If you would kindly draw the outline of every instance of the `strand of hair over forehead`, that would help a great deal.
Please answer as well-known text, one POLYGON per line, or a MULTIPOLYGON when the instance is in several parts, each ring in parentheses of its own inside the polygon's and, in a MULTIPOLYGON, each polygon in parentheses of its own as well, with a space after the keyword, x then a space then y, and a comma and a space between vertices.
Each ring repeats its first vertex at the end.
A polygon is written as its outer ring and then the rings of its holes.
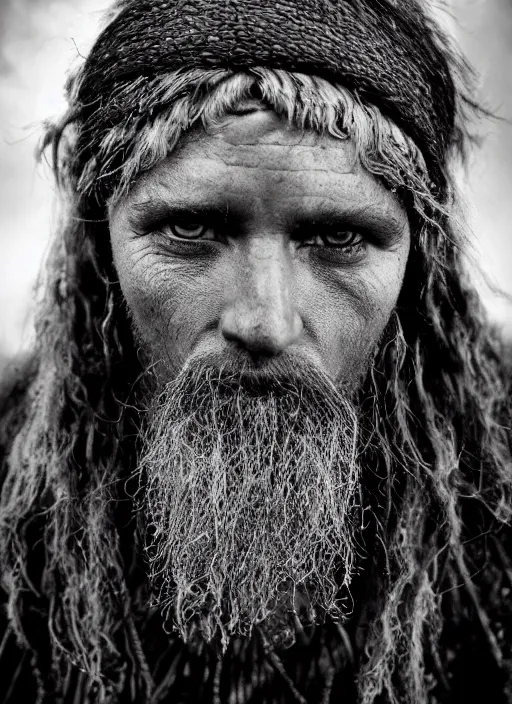
MULTIPOLYGON (((412 140, 373 105, 364 104, 345 87, 314 76, 261 67, 235 73, 227 69, 179 69, 148 81, 144 77, 120 86, 110 100, 124 106, 124 118, 98 135, 94 128, 95 120, 93 114, 82 127, 73 97, 79 91, 80 75, 72 82, 70 111, 59 126, 48 133, 45 144, 53 143, 55 154, 55 167, 62 183, 71 179, 73 188, 84 197, 107 193, 112 205, 127 193, 139 175, 149 170, 172 153, 181 138, 190 130, 199 127, 207 129, 215 125, 229 113, 236 113, 246 100, 258 98, 297 128, 328 135, 341 140, 351 139, 355 146, 356 157, 367 170, 379 177, 394 191, 405 189, 412 195, 416 211, 425 214, 440 210, 421 152, 412 140), (82 163, 79 154, 74 153, 73 139, 62 144, 62 137, 67 127, 77 121, 84 152, 92 155, 82 163)), ((103 104, 97 110, 98 117, 105 108, 103 104)))

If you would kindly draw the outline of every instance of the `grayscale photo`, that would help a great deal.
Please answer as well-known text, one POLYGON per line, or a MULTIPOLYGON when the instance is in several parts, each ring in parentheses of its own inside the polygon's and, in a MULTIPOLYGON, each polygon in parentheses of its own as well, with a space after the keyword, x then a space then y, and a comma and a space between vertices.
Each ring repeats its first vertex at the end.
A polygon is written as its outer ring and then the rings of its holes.
POLYGON ((0 704, 512 704, 512 0, 0 0, 0 704))

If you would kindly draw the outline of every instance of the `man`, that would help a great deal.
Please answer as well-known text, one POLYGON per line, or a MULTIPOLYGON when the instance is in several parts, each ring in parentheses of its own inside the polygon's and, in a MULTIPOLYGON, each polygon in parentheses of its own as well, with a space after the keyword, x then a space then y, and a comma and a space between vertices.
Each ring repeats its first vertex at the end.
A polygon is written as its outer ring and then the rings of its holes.
POLYGON ((467 100, 461 63, 421 3, 374 0, 124 0, 117 4, 84 65, 69 85, 69 113, 46 134, 68 210, 49 262, 34 354, 4 394, 1 443, 4 455, 0 534, 5 633, 0 650, 3 702, 426 702, 511 701, 511 564, 508 552, 512 485, 507 374, 499 337, 490 327, 463 270, 463 236, 450 168, 465 149, 467 100))

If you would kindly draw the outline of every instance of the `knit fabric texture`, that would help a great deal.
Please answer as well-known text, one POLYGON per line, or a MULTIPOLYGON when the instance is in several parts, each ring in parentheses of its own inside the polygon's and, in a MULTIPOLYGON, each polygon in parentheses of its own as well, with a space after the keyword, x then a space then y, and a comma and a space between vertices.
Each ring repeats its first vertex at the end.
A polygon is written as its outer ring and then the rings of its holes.
POLYGON ((182 67, 228 68, 238 71, 263 66, 317 75, 341 84, 352 91, 363 102, 375 105, 413 139, 423 154, 433 183, 443 189, 446 152, 453 138, 455 116, 456 92, 445 48, 441 38, 417 0, 396 1, 386 0, 122 0, 115 17, 99 37, 86 62, 78 95, 82 124, 88 132, 113 126, 125 117, 127 106, 115 98, 118 86, 152 79, 157 75, 182 67))

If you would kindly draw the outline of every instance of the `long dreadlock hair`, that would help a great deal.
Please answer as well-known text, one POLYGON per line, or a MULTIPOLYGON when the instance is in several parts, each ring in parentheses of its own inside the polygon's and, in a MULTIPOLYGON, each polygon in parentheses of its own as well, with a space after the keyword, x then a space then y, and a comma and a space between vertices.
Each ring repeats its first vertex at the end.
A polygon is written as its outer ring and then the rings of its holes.
MULTIPOLYGON (((441 591, 462 582, 476 611, 493 657, 500 664, 503 655, 470 573, 465 528, 469 516, 479 531, 510 520, 512 476, 507 421, 507 385, 501 347, 468 280, 463 262, 464 235, 455 215, 455 189, 446 171, 448 190, 436 194, 418 147, 390 119, 343 87, 316 77, 265 68, 247 70, 179 69, 153 79, 152 84, 121 86, 123 103, 134 106, 125 120, 106 132, 97 151, 91 155, 73 105, 81 74, 69 82, 70 111, 59 125, 48 128, 44 146, 52 148, 56 175, 64 194, 66 212, 46 268, 45 297, 37 317, 35 367, 24 401, 2 422, 9 440, 1 502, 0 547, 3 587, 7 594, 10 627, 32 655, 41 697, 53 685, 65 690, 81 680, 92 701, 118 701, 129 680, 135 701, 149 701, 155 690, 135 616, 132 570, 133 552, 129 501, 124 486, 136 459, 139 416, 133 402, 133 389, 142 373, 110 253, 107 207, 126 192, 137 177, 171 152, 183 134, 195 125, 210 125, 249 97, 258 97, 296 126, 354 140, 361 163, 396 193, 410 213, 412 246, 402 293, 390 324, 391 331, 361 389, 359 403, 368 428, 364 450, 373 473, 373 544, 379 546, 363 607, 364 639, 360 647, 356 681, 359 701, 416 704, 428 701, 427 669, 440 671, 441 591)), ((208 676, 218 697, 222 660, 208 676)), ((283 666, 267 642, 262 650, 278 670, 283 666)), ((463 122, 461 115, 452 150, 462 149, 463 122)), ((299 702, 301 696, 285 670, 281 674, 299 702)))

